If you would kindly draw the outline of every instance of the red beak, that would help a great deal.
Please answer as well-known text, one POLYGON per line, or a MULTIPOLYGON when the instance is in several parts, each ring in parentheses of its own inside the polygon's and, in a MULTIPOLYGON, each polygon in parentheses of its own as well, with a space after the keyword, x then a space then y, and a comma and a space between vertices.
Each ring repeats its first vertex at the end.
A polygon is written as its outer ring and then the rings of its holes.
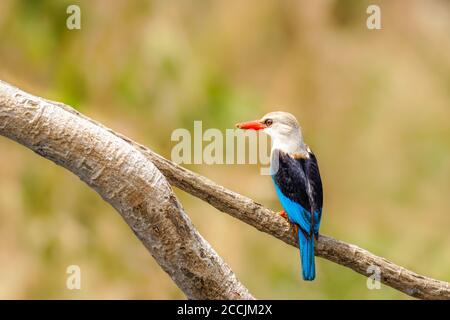
POLYGON ((245 122, 236 124, 236 127, 242 129, 260 130, 266 128, 266 126, 258 120, 254 120, 254 121, 245 122))

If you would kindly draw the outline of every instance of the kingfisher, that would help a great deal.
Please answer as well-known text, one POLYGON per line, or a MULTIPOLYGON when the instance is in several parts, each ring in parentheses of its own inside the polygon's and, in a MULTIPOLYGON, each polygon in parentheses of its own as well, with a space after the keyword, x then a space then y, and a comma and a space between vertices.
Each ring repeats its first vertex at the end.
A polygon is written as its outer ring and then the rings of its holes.
POLYGON ((314 154, 304 141, 300 125, 297 120, 292 114, 285 112, 272 112, 265 115, 259 120, 250 121, 237 124, 237 128, 249 130, 260 130, 271 137, 272 143, 270 162, 270 173, 275 187, 276 193, 284 210, 278 213, 284 218, 294 225, 298 238, 302 269, 303 280, 311 281, 315 279, 315 268, 314 245, 319 236, 319 229, 322 217, 323 197, 322 184, 317 160, 314 154))

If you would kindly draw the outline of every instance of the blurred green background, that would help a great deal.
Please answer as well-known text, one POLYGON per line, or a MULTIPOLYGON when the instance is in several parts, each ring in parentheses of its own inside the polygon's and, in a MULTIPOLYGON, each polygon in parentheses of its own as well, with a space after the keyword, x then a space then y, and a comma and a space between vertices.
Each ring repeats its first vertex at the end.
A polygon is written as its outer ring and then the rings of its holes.
MULTIPOLYGON (((194 120, 203 120, 203 128, 232 128, 234 123, 259 117, 268 111, 281 110, 293 112, 301 123, 307 142, 319 158, 325 191, 323 233, 357 245, 421 274, 450 281, 450 216, 449 212, 450 172, 450 0, 379 1, 339 0, 302 1, 298 0, 158 1, 77 1, 1 0, 0 5, 0 78, 34 94, 69 104, 91 117, 169 157, 174 143, 169 140, 173 130, 182 127, 192 130, 194 120), (366 9, 369 4, 379 4, 382 11, 382 30, 369 31, 366 27, 366 9), (71 3, 81 6, 82 30, 67 30, 66 9, 71 3)), ((171 299, 185 297, 159 267, 116 212, 76 177, 14 142, 0 138, 0 298, 150 298, 171 299), (66 290, 66 267, 72 264, 80 265, 82 274, 82 290, 66 290)), ((257 298, 404 299, 408 297, 383 285, 380 290, 367 290, 365 277, 331 262, 317 258, 317 280, 309 284, 301 280, 298 251, 238 221, 195 198, 175 190, 196 226, 257 298)), ((259 165, 201 165, 188 167, 275 210, 280 209, 269 177, 259 175, 259 165)))

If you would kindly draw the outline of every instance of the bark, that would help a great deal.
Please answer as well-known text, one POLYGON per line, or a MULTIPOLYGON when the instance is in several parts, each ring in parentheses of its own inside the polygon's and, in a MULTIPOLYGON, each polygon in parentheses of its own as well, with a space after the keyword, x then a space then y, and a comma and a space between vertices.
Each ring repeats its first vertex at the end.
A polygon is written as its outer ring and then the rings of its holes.
POLYGON ((20 143, 42 156, 71 171, 98 193, 120 213, 126 222, 163 269, 186 295, 189 299, 253 299, 252 295, 237 279, 232 271, 198 232, 174 195, 166 179, 156 167, 137 149, 105 128, 97 125, 62 106, 28 94, 0 81, 0 134, 20 143))
MULTIPOLYGON (((240 220, 293 246, 297 246, 295 235, 289 224, 275 213, 250 199, 223 187, 202 176, 177 165, 130 139, 121 135, 86 117, 64 104, 53 102, 27 94, 0 81, 0 133, 15 140, 72 171, 96 190, 121 213, 155 258, 189 297, 204 298, 253 298, 237 280, 229 269, 195 230, 166 183, 166 178, 169 183, 207 202, 219 210, 240 220), (208 289, 204 286, 191 290, 198 282, 191 279, 211 279, 218 270, 222 273, 217 277, 226 279, 226 294, 218 288, 213 295, 204 295, 199 291, 208 289), (186 264, 195 268, 197 259, 204 259, 187 247, 192 245, 199 250, 203 244, 209 254, 207 264, 212 270, 200 269, 207 274, 194 273, 195 277, 191 278, 191 271, 178 266, 186 264), (155 228, 169 228, 173 233, 152 231, 155 228), (172 203, 159 214, 156 206, 172 203), (156 184, 167 185, 161 192, 155 192, 156 184), (126 180, 113 176, 123 172, 124 167, 126 180), (186 229, 191 236, 189 243, 184 237, 186 229), (144 192, 136 188, 142 184, 148 187, 144 192), (132 183, 128 176, 132 171, 135 179, 132 183), (120 194, 127 189, 130 196, 120 194), (105 164, 102 168, 98 168, 97 162, 105 164), (153 163, 165 177, 160 176, 153 163), (74 156, 75 151, 80 153, 81 157, 74 156), (104 153, 97 152, 104 147, 104 153), (110 168, 115 165, 116 171, 110 168), (180 249, 183 253, 176 254, 180 249), (173 220, 183 222, 179 224, 173 220)), ((381 282, 410 296, 423 299, 450 299, 450 283, 419 275, 354 245, 321 235, 316 245, 316 255, 351 269, 365 276, 369 276, 368 267, 378 266, 381 271, 381 282)))
MULTIPOLYGON (((293 246, 297 247, 297 239, 293 228, 282 218, 277 214, 251 199, 223 187, 206 178, 175 164, 146 148, 141 146, 143 152, 161 171, 167 178, 171 184, 207 202, 219 210, 228 214, 240 220, 293 246)), ((346 243, 328 236, 321 234, 314 249, 316 255, 351 269, 367 277, 373 274, 370 268, 375 266, 380 268, 381 282, 410 296, 421 299, 450 299, 450 286, 448 282, 436 280, 413 272, 395 264, 387 259, 375 255, 355 245, 346 243)))

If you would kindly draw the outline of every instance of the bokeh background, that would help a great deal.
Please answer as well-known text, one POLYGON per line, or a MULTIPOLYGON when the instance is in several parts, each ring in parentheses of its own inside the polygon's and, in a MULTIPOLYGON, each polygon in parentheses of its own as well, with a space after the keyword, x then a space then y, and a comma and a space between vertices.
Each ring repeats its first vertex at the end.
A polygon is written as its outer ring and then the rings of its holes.
MULTIPOLYGON (((283 110, 293 112, 301 122, 306 140, 319 158, 325 191, 323 233, 362 247, 421 274, 444 280, 450 279, 450 0, 369 1, 355 0, 147 1, 77 1, 1 0, 0 5, 0 78, 34 94, 69 104, 91 117, 169 157, 173 144, 169 137, 175 128, 193 129, 193 120, 203 120, 203 128, 232 128, 234 123, 259 117, 268 111, 283 110), (368 4, 379 4, 382 11, 382 30, 367 30, 366 24, 368 4), (66 9, 69 4, 79 4, 82 16, 81 30, 67 30, 66 9)), ((159 267, 116 212, 76 177, 14 142, 0 138, 0 298, 87 298, 154 298, 165 299, 184 298, 182 293, 159 267), (82 274, 82 289, 71 291, 66 288, 66 267, 72 264, 80 265, 82 274)), ((317 258, 317 280, 309 284, 301 280, 298 251, 224 214, 195 198, 176 190, 186 210, 201 233, 233 269, 239 278, 257 298, 294 299, 387 299, 408 297, 383 285, 380 290, 367 290, 365 277, 331 262, 317 258)), ((269 177, 260 175, 258 165, 200 165, 188 167, 273 209, 280 209, 269 177)))

